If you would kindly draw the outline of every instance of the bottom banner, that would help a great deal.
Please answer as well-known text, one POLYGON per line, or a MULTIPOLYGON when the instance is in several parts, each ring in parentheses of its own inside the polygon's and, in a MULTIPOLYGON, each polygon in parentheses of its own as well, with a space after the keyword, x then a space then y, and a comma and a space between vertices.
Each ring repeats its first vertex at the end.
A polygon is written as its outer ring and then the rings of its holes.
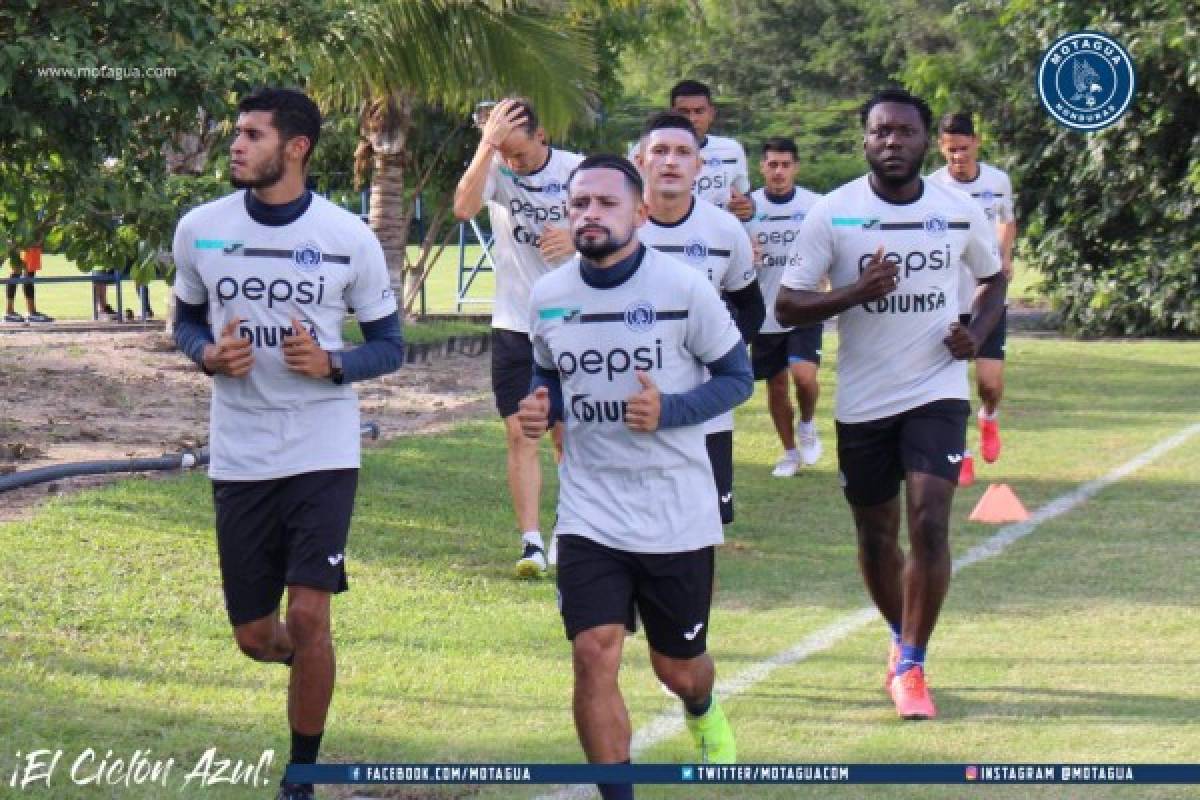
POLYGON ((725 765, 701 764, 640 764, 608 765, 493 763, 360 763, 350 764, 288 765, 285 778, 289 782, 320 784, 585 784, 596 783, 685 784, 707 783, 722 784, 962 784, 989 783, 1060 784, 1080 783, 1147 784, 1200 784, 1200 764, 747 764, 725 765))

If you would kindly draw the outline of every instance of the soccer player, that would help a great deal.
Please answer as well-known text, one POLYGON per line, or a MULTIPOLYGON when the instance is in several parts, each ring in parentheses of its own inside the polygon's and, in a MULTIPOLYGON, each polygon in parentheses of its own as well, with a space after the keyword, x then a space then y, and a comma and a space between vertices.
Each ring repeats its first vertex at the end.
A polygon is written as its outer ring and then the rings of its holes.
MULTIPOLYGON (((947 164, 931 174, 930 178, 968 193, 979 203, 987 217, 996 227, 1004 276, 1011 282, 1013 274, 1012 252, 1017 230, 1011 181, 1004 171, 978 160, 980 141, 969 113, 959 112, 945 115, 939 122, 938 146, 947 164)), ((980 347, 975 366, 977 388, 981 402, 978 417, 981 451, 985 462, 994 463, 1000 455, 1001 443, 998 426, 998 407, 1002 396, 1006 333, 1006 312, 992 333, 980 347)), ((966 325, 976 285, 965 275, 960 294, 960 308, 966 325)), ((962 463, 958 485, 967 486, 974 482, 973 458, 967 450, 962 463)))
MULTIPOLYGON (((292 733, 291 764, 315 764, 334 687, 335 662, 330 623, 330 595, 346 590, 347 541, 360 462, 359 406, 352 382, 394 371, 403 361, 401 325, 381 245, 359 218, 305 189, 305 169, 319 136, 321 117, 316 105, 302 93, 284 89, 263 89, 241 99, 231 150, 231 179, 238 191, 188 212, 179 222, 174 239, 177 346, 213 378, 210 431, 210 461, 220 566, 226 607, 238 647, 252 659, 289 665, 288 717, 292 733), (352 307, 366 341, 359 347, 344 350, 342 323, 352 307), (279 615, 285 586, 288 598, 284 620, 279 615)), ((283 783, 278 800, 313 798, 313 786, 283 783)))
MULTIPOLYGON (((724 539, 705 449, 702 421, 736 406, 750 396, 753 382, 746 348, 725 306, 706 279, 688 266, 640 244, 634 230, 647 219, 639 173, 625 158, 598 154, 585 159, 569 183, 570 223, 580 258, 539 280, 533 290, 529 319, 536 363, 533 390, 521 403, 518 416, 526 436, 540 437, 551 419, 566 418, 556 533, 559 539, 558 590, 566 634, 571 641, 575 679, 573 709, 580 742, 590 763, 624 763, 630 759, 631 728, 617 680, 625 634, 639 611, 646 632, 651 663, 659 680, 682 700, 686 724, 704 761, 729 764, 737 759, 734 736, 713 692, 715 666, 706 648, 714 574, 714 547, 724 539)), ((631 784, 600 785, 604 800, 626 800, 634 796, 631 784)))
POLYGON ((456 188, 453 211, 460 220, 470 219, 487 203, 493 231, 492 255, 496 266, 492 340, 492 386, 498 411, 506 427, 508 483, 522 540, 522 553, 515 567, 517 577, 532 578, 545 574, 548 562, 546 547, 540 531, 539 510, 541 475, 537 442, 522 436, 516 417, 518 404, 528 391, 533 368, 528 325, 529 291, 536 280, 575 253, 567 227, 566 178, 581 160, 581 156, 548 146, 533 107, 523 98, 507 98, 493 107, 482 127, 480 142, 473 159, 456 188))
MULTIPOLYGON (((688 118, 673 112, 662 112, 649 118, 639 145, 637 161, 644 177, 649 220, 637 234, 644 244, 679 259, 701 272, 724 297, 734 311, 734 319, 748 344, 763 324, 765 309, 754 266, 752 244, 744 228, 732 215, 693 195, 690 189, 700 166, 698 139, 688 118)), ((729 412, 707 421, 707 443, 723 521, 727 525, 734 520, 733 413, 729 412)))
POLYGON ((925 652, 950 582, 949 515, 962 455, 969 412, 966 360, 973 357, 1002 314, 1006 287, 992 225, 970 198, 937 182, 922 180, 920 169, 929 145, 931 113, 925 102, 901 89, 884 89, 868 100, 861 110, 868 174, 831 192, 814 205, 801 228, 796 263, 786 267, 775 311, 784 325, 809 325, 838 314, 840 335, 836 411, 839 464, 843 487, 856 523, 860 565, 869 593, 893 632, 886 682, 900 717, 927 720, 937 713, 924 676, 925 652), (964 267, 981 283, 967 326, 958 319, 958 286, 964 267), (899 545, 901 480, 905 483, 910 550, 907 559, 899 545), (833 289, 817 291, 827 276, 833 289))
POLYGON ((798 165, 798 150, 792 138, 776 137, 764 141, 760 167, 766 185, 751 195, 756 213, 745 226, 762 254, 758 261, 758 278, 767 311, 764 324, 752 342, 752 361, 756 380, 766 380, 768 409, 785 452, 771 473, 776 477, 792 477, 801 465, 814 465, 822 454, 822 446, 813 420, 819 393, 818 370, 820 364, 823 324, 789 328, 782 326, 775 317, 774 308, 782 275, 795 245, 800 227, 808 211, 820 196, 795 184, 795 177, 798 165), (789 393, 789 374, 794 385, 801 418, 797 424, 789 393))

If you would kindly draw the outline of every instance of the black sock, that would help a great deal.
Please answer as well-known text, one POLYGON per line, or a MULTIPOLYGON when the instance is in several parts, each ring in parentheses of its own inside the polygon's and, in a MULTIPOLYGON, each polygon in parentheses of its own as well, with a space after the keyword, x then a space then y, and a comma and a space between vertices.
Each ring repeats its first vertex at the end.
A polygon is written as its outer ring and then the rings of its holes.
MULTIPOLYGON (((602 800, 634 800, 634 788, 633 784, 625 783, 619 784, 597 784, 602 800)), ((620 764, 631 764, 630 760, 626 759, 620 764)))
POLYGON ((711 692, 702 702, 695 705, 689 704, 685 699, 684 706, 687 713, 694 717, 703 716, 710 708, 712 704, 712 697, 711 692))
POLYGON ((291 736, 291 763, 302 764, 315 764, 322 739, 323 732, 312 735, 301 734, 293 730, 291 736))

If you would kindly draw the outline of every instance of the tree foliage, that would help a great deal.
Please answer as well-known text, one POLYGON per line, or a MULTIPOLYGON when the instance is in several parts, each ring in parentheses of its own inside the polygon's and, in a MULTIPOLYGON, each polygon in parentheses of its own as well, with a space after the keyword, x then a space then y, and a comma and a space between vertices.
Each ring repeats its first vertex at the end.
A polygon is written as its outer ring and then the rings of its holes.
POLYGON ((238 0, 100 0, 86 4, 57 0, 15 0, 0 7, 0 242, 11 258, 20 247, 43 240, 49 250, 61 250, 83 269, 132 266, 145 276, 158 267, 157 253, 169 247, 174 225, 183 210, 226 190, 204 159, 238 95, 261 83, 300 84, 336 15, 330 4, 312 0, 249 3, 238 0), (171 160, 193 145, 201 178, 173 177, 171 160))
POLYGON ((1200 5, 1190 0, 1139 0, 1117 4, 1057 2, 970 0, 955 12, 961 47, 953 56, 913 59, 906 71, 911 82, 944 105, 975 109, 986 121, 988 135, 1002 146, 1016 189, 1021 256, 1042 272, 1067 329, 1089 335, 1200 335, 1200 112, 1200 5), (1043 52, 1059 35, 1085 29, 1107 33, 1123 43, 1133 56, 1137 74, 1137 96, 1121 120, 1103 131, 1084 135, 1059 126, 1042 110, 1035 86, 1036 70, 1043 52))

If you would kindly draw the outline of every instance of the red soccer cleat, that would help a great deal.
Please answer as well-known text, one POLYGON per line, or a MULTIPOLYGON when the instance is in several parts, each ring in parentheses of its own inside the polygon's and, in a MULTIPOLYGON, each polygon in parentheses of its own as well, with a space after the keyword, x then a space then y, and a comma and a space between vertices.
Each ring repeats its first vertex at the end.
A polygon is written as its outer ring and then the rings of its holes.
POLYGON ((980 418, 979 420, 981 443, 981 453, 986 463, 994 463, 999 457, 1001 450, 1001 442, 998 429, 998 421, 980 418))
POLYGON ((936 709, 929 693, 922 666, 914 666, 902 674, 893 678, 891 686, 891 695, 899 716, 907 720, 924 720, 936 717, 936 709))
POLYGON ((975 481, 975 474, 973 464, 973 457, 968 453, 963 455, 960 467, 960 472, 957 484, 959 488, 965 488, 971 486, 975 481))
POLYGON ((893 641, 890 644, 885 682, 883 687, 885 691, 890 691, 892 682, 901 657, 901 650, 900 645, 893 641))

